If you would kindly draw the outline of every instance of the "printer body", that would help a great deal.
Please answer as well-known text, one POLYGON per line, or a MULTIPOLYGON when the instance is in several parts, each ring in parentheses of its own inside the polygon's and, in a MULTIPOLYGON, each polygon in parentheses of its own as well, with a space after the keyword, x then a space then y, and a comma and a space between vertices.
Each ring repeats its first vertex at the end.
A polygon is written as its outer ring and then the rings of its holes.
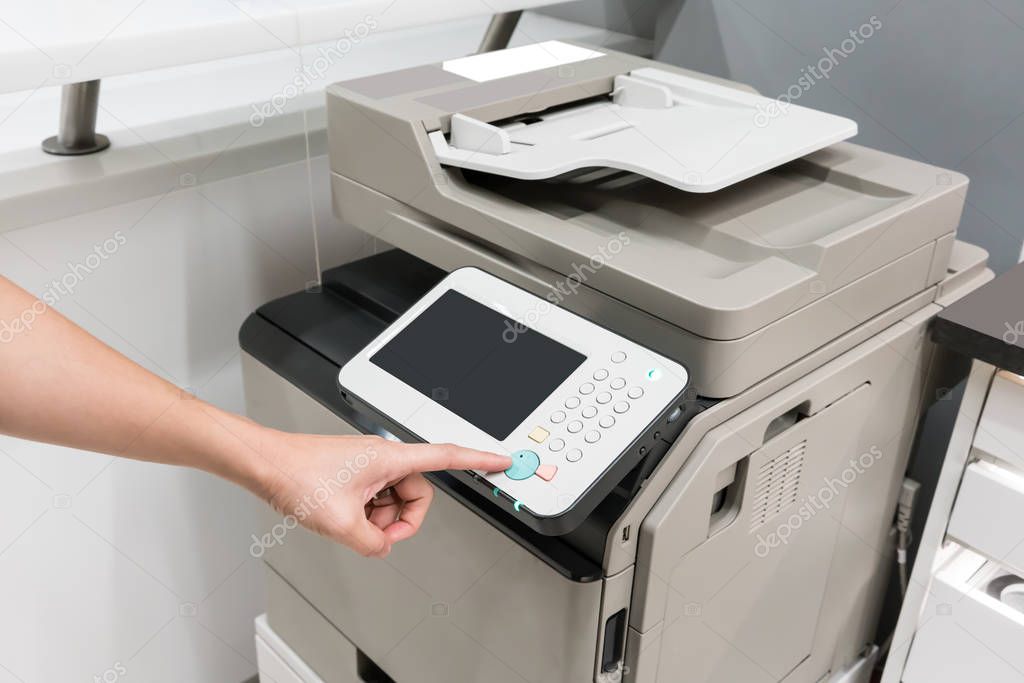
POLYGON ((545 535, 450 472, 429 475, 439 490, 421 531, 382 560, 367 559, 298 527, 261 552, 268 569, 268 626, 324 681, 395 681, 793 683, 867 680, 895 553, 890 528, 921 416, 945 385, 952 365, 926 338, 927 323, 941 308, 991 277, 983 250, 955 240, 968 179, 950 171, 837 140, 851 133, 839 120, 801 122, 796 111, 768 120, 746 86, 605 50, 585 60, 482 80, 433 65, 332 85, 327 92, 332 199, 338 218, 395 248, 324 272, 322 287, 271 302, 249 317, 240 332, 247 406, 251 418, 291 432, 404 435, 395 417, 348 400, 337 372, 447 275, 471 265, 684 365, 691 376, 683 401, 652 447, 577 527, 545 535), (769 146, 775 123, 795 144, 769 146), (717 131, 720 139, 693 158, 684 156, 717 131), (713 121, 710 132, 686 124, 713 121))

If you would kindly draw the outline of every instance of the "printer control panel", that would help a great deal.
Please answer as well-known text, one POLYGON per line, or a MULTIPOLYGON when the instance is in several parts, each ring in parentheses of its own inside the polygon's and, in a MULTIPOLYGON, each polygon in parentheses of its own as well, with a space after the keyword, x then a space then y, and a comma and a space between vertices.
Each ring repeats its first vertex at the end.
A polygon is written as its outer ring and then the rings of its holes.
POLYGON ((346 394, 365 403, 414 436, 428 442, 446 442, 509 455, 513 463, 504 473, 477 472, 466 478, 546 534, 577 524, 618 481, 604 481, 615 473, 620 479, 632 465, 625 456, 645 452, 632 446, 649 435, 659 419, 676 406, 689 380, 683 366, 577 315, 478 269, 464 268, 450 274, 340 370, 339 383, 346 394))
MULTIPOLYGON (((588 376, 583 371, 579 385, 571 383, 563 399, 556 397, 553 402, 558 405, 540 423, 529 430, 524 448, 513 453, 513 466, 503 474, 514 480, 522 480, 534 475, 551 483, 561 471, 562 478, 575 474, 569 467, 583 461, 589 453, 588 465, 579 465, 579 469, 589 469, 589 459, 606 460, 610 449, 601 443, 603 439, 623 448, 638 435, 631 430, 637 426, 628 414, 634 404, 642 400, 646 393, 643 385, 661 379, 661 371, 657 368, 638 367, 636 363, 627 363, 629 356, 624 350, 611 353, 603 367, 598 361, 591 365, 598 366, 588 376), (632 383, 623 375, 632 375, 632 383)), ((646 415, 641 404, 636 414, 646 415)))

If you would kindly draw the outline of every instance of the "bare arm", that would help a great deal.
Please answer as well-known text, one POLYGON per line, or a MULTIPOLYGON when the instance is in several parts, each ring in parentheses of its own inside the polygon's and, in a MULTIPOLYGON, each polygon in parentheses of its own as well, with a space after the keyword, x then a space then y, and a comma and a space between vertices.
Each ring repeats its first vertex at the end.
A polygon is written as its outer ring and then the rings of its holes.
POLYGON ((313 530, 342 542, 365 555, 386 556, 392 544, 416 533, 432 497, 432 488, 419 472, 444 469, 504 470, 511 462, 507 457, 446 445, 402 445, 375 437, 335 437, 289 434, 267 428, 204 402, 141 367, 93 337, 16 285, 0 276, 0 432, 29 439, 141 460, 187 466, 204 470, 243 486, 313 530), (390 487, 391 495, 375 502, 374 495, 390 487))

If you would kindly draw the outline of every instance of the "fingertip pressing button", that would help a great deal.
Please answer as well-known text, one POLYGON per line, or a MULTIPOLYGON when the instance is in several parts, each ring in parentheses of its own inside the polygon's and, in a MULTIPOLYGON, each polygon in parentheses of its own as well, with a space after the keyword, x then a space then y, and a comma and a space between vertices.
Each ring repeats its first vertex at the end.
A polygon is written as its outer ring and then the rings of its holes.
POLYGON ((592 393, 595 389, 594 385, 590 382, 586 382, 579 387, 579 392, 584 395, 588 395, 592 393))
POLYGON ((618 390, 623 388, 626 384, 626 380, 621 377, 616 377, 611 380, 610 385, 612 389, 618 390))
POLYGON ((584 438, 587 443, 595 443, 601 438, 601 434, 597 430, 592 430, 585 435, 584 438))
POLYGON ((568 432, 573 433, 577 433, 581 431, 583 427, 582 421, 574 420, 568 424, 566 428, 568 432))
POLYGON ((534 451, 528 450, 520 450, 512 453, 512 465, 505 472, 506 476, 514 480, 523 480, 533 475, 540 464, 539 456, 534 451))
POLYGON ((627 396, 632 399, 638 399, 644 395, 644 390, 640 387, 631 387, 627 392, 627 396))
POLYGON ((558 452, 562 450, 565 446, 565 442, 560 438, 556 438, 549 441, 549 449, 554 452, 558 452))
POLYGON ((562 411, 559 410, 554 412, 550 417, 550 421, 553 423, 558 424, 562 422, 566 419, 566 414, 562 411))
POLYGON ((567 452, 565 457, 567 461, 572 462, 576 462, 582 459, 583 455, 582 450, 575 448, 571 449, 567 452))
POLYGON ((612 395, 608 392, 602 392, 597 395, 595 399, 597 403, 601 404, 605 404, 611 401, 612 395))
POLYGON ((617 403, 613 406, 614 412, 621 414, 627 412, 629 409, 629 403, 625 401, 621 401, 617 403))
POLYGON ((619 351, 615 351, 611 356, 611 361, 614 363, 621 363, 625 360, 627 356, 625 352, 619 351))
POLYGON ((547 464, 542 464, 537 469, 535 473, 536 475, 545 481, 551 481, 557 472, 557 468, 555 465, 547 464))
POLYGON ((581 410, 581 414, 583 418, 589 419, 595 417, 598 411, 596 407, 588 405, 581 410))

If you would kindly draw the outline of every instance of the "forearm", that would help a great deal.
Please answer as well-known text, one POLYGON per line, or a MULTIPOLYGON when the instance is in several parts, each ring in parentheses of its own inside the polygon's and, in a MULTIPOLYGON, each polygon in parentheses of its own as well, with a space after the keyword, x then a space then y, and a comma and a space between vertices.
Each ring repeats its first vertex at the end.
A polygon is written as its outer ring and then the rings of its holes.
POLYGON ((512 464, 508 457, 445 445, 405 445, 370 436, 314 436, 274 431, 205 403, 125 358, 0 276, 0 433, 142 460, 195 467, 240 484, 288 514, 294 514, 307 527, 347 545, 365 555, 385 556, 393 544, 416 534, 430 503, 433 489, 420 472, 452 468, 500 471, 512 464))
POLYGON ((143 368, 96 339, 7 280, 0 277, 0 321, 6 324, 0 345, 0 432, 20 437, 143 460, 199 467, 258 491, 270 474, 261 447, 265 430, 255 424, 206 404, 143 368))

